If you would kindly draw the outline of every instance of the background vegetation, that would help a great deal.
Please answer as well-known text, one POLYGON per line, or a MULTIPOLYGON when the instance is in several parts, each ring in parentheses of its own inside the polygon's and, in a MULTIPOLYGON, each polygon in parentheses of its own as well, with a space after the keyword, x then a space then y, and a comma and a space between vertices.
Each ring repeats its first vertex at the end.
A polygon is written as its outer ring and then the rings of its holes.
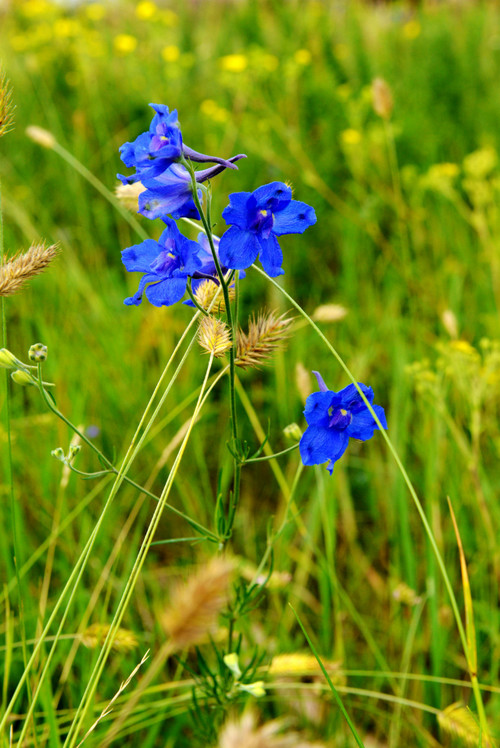
MULTIPOLYGON (((42 340, 50 349, 45 375, 56 384, 57 406, 75 422, 94 429, 99 447, 113 460, 123 454, 166 359, 193 313, 189 308, 124 307, 123 300, 137 287, 120 262, 120 250, 140 240, 116 209, 70 164, 25 136, 27 125, 41 125, 112 192, 116 184, 119 146, 148 127, 151 101, 178 109, 185 141, 197 150, 224 155, 248 153, 238 172, 223 174, 214 185, 214 215, 218 217, 231 191, 251 190, 271 180, 291 181, 297 198, 314 206, 319 222, 303 236, 284 239, 284 287, 311 313, 322 305, 342 305, 347 316, 320 324, 360 381, 371 385, 387 413, 391 437, 421 498, 461 605, 462 583, 457 545, 446 497, 451 497, 468 564, 478 645, 478 675, 492 732, 500 732, 499 504, 500 300, 499 210, 500 10, 493 4, 368 5, 294 1, 88 3, 71 9, 43 0, 19 0, 0 10, 0 60, 14 90, 15 129, 1 140, 0 172, 6 250, 13 252, 41 238, 61 244, 62 253, 51 269, 8 303, 8 348, 21 359, 31 344, 42 340), (392 88, 395 109, 387 120, 373 110, 372 80, 381 75, 392 88)), ((336 665, 336 684, 366 746, 451 745, 460 737, 439 728, 436 713, 461 700, 475 711, 463 651, 435 559, 400 474, 380 437, 367 444, 352 444, 330 479, 323 467, 304 470, 296 495, 297 517, 288 524, 274 558, 274 575, 262 605, 241 621, 242 661, 261 651, 264 678, 274 654, 308 652, 307 643, 287 603, 292 602, 323 659, 336 665)), ((64 474, 49 450, 68 444, 71 432, 44 409, 37 393, 11 384, 14 485, 21 545, 21 609, 14 571, 5 427, 0 432, 3 468, 0 532, 4 650, 2 697, 5 706, 23 669, 21 639, 36 639, 102 507, 108 481, 89 483, 64 474)), ((108 622, 128 575, 152 507, 127 486, 111 508, 65 626, 68 637, 57 649, 28 744, 58 746, 87 681, 96 651, 74 644, 90 624, 108 622)), ((243 435, 255 445, 270 419, 270 442, 275 452, 288 446, 282 429, 295 420, 303 428, 303 399, 314 387, 308 372, 317 368, 333 390, 348 384, 343 373, 298 318, 286 350, 266 369, 243 372, 240 379, 256 416, 240 401, 243 435)), ((94 719, 149 647, 155 651, 166 637, 159 622, 175 578, 210 552, 203 544, 173 543, 153 547, 124 622, 139 640, 138 649, 112 655, 98 690, 94 719)), ((228 416, 221 384, 195 428, 171 496, 171 503, 210 527, 217 482, 229 483, 228 416)), ((268 462, 246 468, 232 546, 250 577, 263 555, 270 518, 281 519, 299 459, 294 452, 275 465, 268 462)), ((154 746, 197 745, 186 687, 175 682, 190 676, 170 660, 112 744, 154 746)), ((292 728, 329 747, 355 744, 320 676, 301 677, 293 676, 294 697, 271 687, 257 704, 263 719, 286 716, 292 728)), ((207 361, 193 352, 153 436, 134 465, 133 478, 161 492, 179 431, 192 412, 182 405, 199 384, 207 361)), ((251 270, 242 284, 242 318, 260 307, 289 308, 268 285, 251 270)), ((182 521, 166 514, 157 537, 166 540, 193 534, 182 521)), ((15 735, 30 699, 26 693, 16 705, 15 735)), ((84 449, 78 468, 97 471, 95 459, 84 449)), ((107 720, 85 742, 101 746, 107 720)), ((162 226, 140 219, 146 231, 158 237, 162 226)), ((33 688, 44 664, 42 657, 32 675, 33 688)))

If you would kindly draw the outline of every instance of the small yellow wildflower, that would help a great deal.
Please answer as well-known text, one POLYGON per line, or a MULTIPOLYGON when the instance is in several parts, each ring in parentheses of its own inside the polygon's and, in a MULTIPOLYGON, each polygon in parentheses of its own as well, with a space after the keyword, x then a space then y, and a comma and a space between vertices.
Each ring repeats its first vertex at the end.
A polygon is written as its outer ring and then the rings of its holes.
POLYGON ((100 3, 92 3, 86 7, 86 14, 88 18, 92 21, 98 21, 103 19, 106 13, 106 7, 100 3))
POLYGON ((317 660, 314 655, 298 653, 287 653, 278 655, 272 659, 268 674, 274 675, 281 674, 291 674, 307 672, 318 672, 320 669, 317 660))
POLYGON ((47 2, 47 0, 29 0, 22 5, 22 10, 23 14, 27 17, 33 17, 43 15, 45 15, 53 9, 51 3, 47 2))
POLYGON ((352 145, 357 145, 361 142, 362 138, 361 133, 357 130, 350 128, 345 130, 341 133, 341 137, 343 144, 351 146, 352 145))
POLYGON ((161 53, 163 58, 166 62, 171 63, 178 61, 180 55, 180 51, 178 47, 174 45, 169 45, 164 47, 161 53))
POLYGON ((138 3, 135 10, 135 13, 138 18, 142 20, 147 20, 153 17, 157 11, 157 7, 155 3, 148 0, 144 0, 138 3))
POLYGON ((418 20, 413 19, 404 24, 403 29, 402 29, 404 37, 411 40, 416 38, 420 35, 421 31, 421 26, 418 20))
POLYGON ((482 179, 488 176, 495 168, 497 164, 498 158, 496 150, 492 147, 486 147, 472 152, 465 157, 463 163, 464 169, 468 175, 477 179, 482 179))
POLYGON ((310 64, 312 56, 309 50, 305 49, 298 49, 294 54, 294 59, 297 64, 305 66, 310 64))
POLYGON ((126 34, 118 34, 114 39, 114 47, 116 52, 122 55, 128 54, 132 52, 136 49, 137 44, 137 40, 134 36, 126 34))
POLYGON ((220 66, 224 71, 238 73, 243 72, 247 68, 248 64, 248 59, 245 55, 241 54, 231 54, 220 58, 219 62, 220 66))
POLYGON ((54 37, 64 38, 73 37, 79 33, 80 29, 78 22, 73 19, 65 18, 60 18, 55 21, 53 27, 54 37))
POLYGON ((434 170, 436 175, 451 178, 455 177, 459 174, 460 168, 457 164, 450 162, 445 162, 436 164, 432 167, 434 170))

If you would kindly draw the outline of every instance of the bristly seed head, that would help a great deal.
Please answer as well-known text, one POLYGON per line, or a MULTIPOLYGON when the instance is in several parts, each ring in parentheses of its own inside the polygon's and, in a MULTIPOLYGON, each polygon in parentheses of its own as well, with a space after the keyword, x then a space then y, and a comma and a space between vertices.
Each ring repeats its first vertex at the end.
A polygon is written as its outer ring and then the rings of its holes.
POLYGON ((0 137, 8 133, 13 128, 13 112, 15 107, 12 103, 12 91, 3 71, 0 71, 0 137))
POLYGON ((48 247, 43 243, 38 245, 32 245, 27 252, 15 254, 12 258, 0 265, 0 296, 10 296, 20 291, 24 283, 32 277, 44 271, 52 261, 58 255, 58 249, 57 245, 51 245, 48 247))
MULTIPOLYGON (((219 285, 211 280, 208 279, 201 282, 198 286, 195 292, 195 299, 202 308, 208 311, 209 309, 211 314, 220 314, 225 312, 225 303, 224 296, 219 285), (218 295, 215 303, 211 306, 217 293, 218 295)), ((228 288, 230 302, 235 298, 235 290, 233 285, 228 288)))
POLYGON ((256 368, 266 363, 275 352, 281 348, 282 344, 290 335, 290 326, 293 320, 285 314, 279 315, 274 311, 266 313, 262 312, 249 320, 248 332, 239 331, 237 337, 237 348, 236 365, 243 368, 252 367, 256 368))
POLYGON ((177 650, 203 642, 209 635, 214 633, 216 629, 219 615, 227 604, 229 591, 229 584, 234 566, 232 562, 216 556, 210 563, 202 565, 195 575, 190 578, 186 584, 180 587, 172 594, 170 606, 162 617, 162 624, 170 638, 172 646, 177 650))
POLYGON ((217 318, 209 316, 204 316, 200 324, 198 332, 200 346, 208 353, 212 354, 217 358, 221 357, 231 349, 232 343, 229 327, 223 322, 217 318))
MULTIPOLYGON (((88 648, 93 649, 103 644, 108 634, 110 628, 110 624, 95 623, 86 629, 80 636, 82 643, 88 648)), ((116 632, 112 647, 116 651, 128 651, 134 649, 138 643, 137 638, 132 631, 122 628, 118 628, 116 632)))

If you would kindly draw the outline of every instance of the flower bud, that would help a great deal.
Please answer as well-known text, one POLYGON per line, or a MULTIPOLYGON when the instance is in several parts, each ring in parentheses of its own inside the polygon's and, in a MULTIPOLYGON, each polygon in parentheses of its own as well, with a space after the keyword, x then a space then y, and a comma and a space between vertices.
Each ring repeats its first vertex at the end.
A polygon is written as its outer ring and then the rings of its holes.
POLYGON ((52 456, 56 459, 62 462, 65 462, 65 457, 64 450, 60 447, 57 448, 51 451, 51 456, 52 456))
POLYGON ((28 355, 30 360, 36 363, 41 363, 47 360, 47 346, 41 343, 37 343, 32 345, 29 350, 28 355))
POLYGON ((81 445, 70 445, 68 455, 68 459, 71 460, 75 458, 77 454, 81 451, 81 445))
POLYGON ((372 83, 372 87, 373 107, 376 114, 382 118, 388 120, 391 116, 393 108, 393 98, 391 89, 385 80, 381 78, 375 78, 372 83))
POLYGON ((237 653, 231 653, 224 656, 223 660, 225 664, 231 671, 237 680, 241 675, 241 671, 239 666, 238 657, 237 653))
POLYGON ((4 348, 3 347, 0 351, 0 367, 8 369, 16 369, 23 365, 8 349, 4 348))
POLYGON ((13 381, 20 385, 25 386, 31 385, 36 386, 37 384, 33 377, 27 372, 23 370, 17 370, 11 373, 11 377, 13 381))
POLYGON ((287 426, 283 429, 283 433, 285 437, 291 441, 300 441, 303 433, 298 424, 292 423, 287 426))

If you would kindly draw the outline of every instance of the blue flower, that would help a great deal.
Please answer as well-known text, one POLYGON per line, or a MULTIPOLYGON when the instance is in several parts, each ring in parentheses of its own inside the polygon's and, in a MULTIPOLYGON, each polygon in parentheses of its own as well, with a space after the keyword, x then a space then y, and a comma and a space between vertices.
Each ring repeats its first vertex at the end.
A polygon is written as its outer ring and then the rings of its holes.
MULTIPOLYGON (((127 142, 120 147, 120 157, 127 167, 136 169, 136 173, 129 176, 117 175, 124 185, 157 178, 173 165, 184 157, 196 162, 211 162, 216 163, 225 168, 237 169, 233 162, 239 159, 235 158, 228 160, 200 153, 184 145, 176 110, 170 112, 168 106, 156 104, 150 104, 155 113, 148 131, 139 135, 134 142, 127 142)), ((245 157, 241 154, 239 158, 245 157)))
MULTIPOLYGON (((327 468, 331 475, 335 462, 344 454, 350 437, 364 441, 371 438, 378 426, 356 387, 352 384, 337 392, 328 390, 319 372, 314 372, 321 391, 310 395, 307 399, 304 414, 308 424, 299 444, 302 461, 305 465, 321 464, 328 461, 327 468)), ((373 405, 374 391, 364 384, 358 383, 366 398, 372 407, 385 430, 387 425, 384 409, 380 406, 373 405)))
POLYGON ((316 222, 316 216, 313 208, 301 202, 292 200, 292 189, 282 182, 273 182, 258 188, 252 193, 244 192, 230 194, 230 205, 225 208, 222 215, 227 224, 232 226, 221 238, 220 251, 221 261, 227 267, 233 269, 244 269, 253 264, 259 255, 261 263, 269 276, 274 277, 284 273, 282 266, 283 256, 276 237, 286 234, 301 233, 316 222))
MULTIPOLYGON (((191 179, 188 171, 182 164, 173 164, 167 170, 157 177, 142 179, 142 184, 147 188, 139 196, 139 212, 150 219, 170 215, 176 219, 183 217, 201 219, 195 205, 191 189, 191 179)), ((218 165, 196 172, 196 182, 201 183, 210 179, 224 170, 225 166, 218 165)), ((232 163, 247 156, 240 154, 228 160, 232 163)), ((198 190, 198 195, 201 202, 201 190, 198 190)))
POLYGON ((175 222, 167 217, 163 219, 167 226, 157 242, 149 238, 140 244, 129 247, 122 252, 122 260, 127 270, 131 272, 140 272, 145 273, 140 281, 138 290, 135 295, 124 300, 126 305, 139 305, 142 301, 143 292, 154 306, 169 306, 182 299, 186 290, 187 279, 202 268, 202 262, 199 257, 199 245, 183 236, 179 231, 175 222))
MULTIPOLYGON (((197 239, 200 249, 199 254, 199 258, 201 262, 201 267, 192 277, 192 290, 195 294, 197 289, 205 280, 210 280, 219 285, 217 270, 208 239, 204 232, 199 232, 197 239)), ((220 261, 219 252, 219 245, 220 241, 219 237, 212 235, 215 249, 217 256, 220 261)), ((192 300, 188 299, 183 304, 194 306, 192 300)), ((221 270, 225 276, 228 268, 221 266, 221 270)), ((242 280, 246 274, 242 270, 239 275, 242 280)))

